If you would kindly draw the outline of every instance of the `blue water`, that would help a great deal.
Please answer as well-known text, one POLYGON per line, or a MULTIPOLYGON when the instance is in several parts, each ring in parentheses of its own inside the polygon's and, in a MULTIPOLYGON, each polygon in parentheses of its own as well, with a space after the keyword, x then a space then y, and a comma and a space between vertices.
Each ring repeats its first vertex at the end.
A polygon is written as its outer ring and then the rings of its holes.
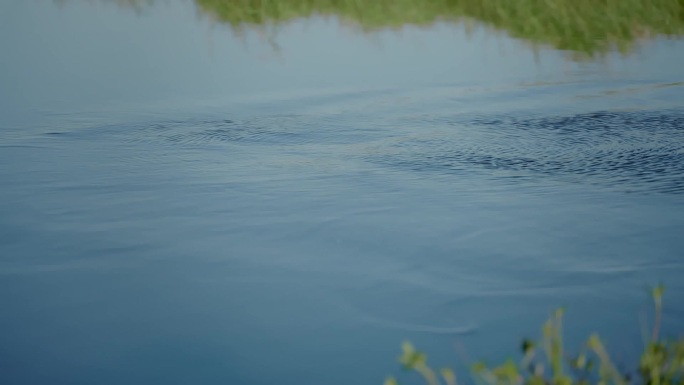
POLYGON ((0 148, 0 384, 380 384, 389 373, 416 380, 398 370, 399 344, 407 338, 429 353, 436 365, 464 366, 464 356, 494 360, 515 355, 522 336, 533 336, 555 306, 568 306, 567 336, 571 347, 596 330, 602 334, 619 363, 633 360, 641 344, 641 315, 652 318, 645 286, 662 281, 667 284, 665 332, 679 333, 684 322, 682 274, 684 270, 684 77, 672 62, 684 53, 682 42, 653 41, 629 58, 610 56, 609 62, 577 63, 548 48, 535 56, 504 36, 493 46, 480 43, 487 31, 469 37, 447 26, 383 37, 380 47, 358 35, 340 35, 335 23, 322 21, 283 30, 281 54, 254 54, 254 46, 267 53, 270 45, 222 31, 211 44, 203 40, 209 24, 186 2, 158 5, 140 14, 116 7, 74 2, 61 8, 50 2, 5 2, 6 28, 22 38, 0 40, 7 59, 1 66, 0 148), (345 53, 333 59, 319 53, 334 41, 345 53), (438 43, 450 38, 463 49, 447 53, 438 43), (356 65, 333 64, 342 57, 356 57, 356 65), (468 59, 458 55, 469 50, 481 53, 468 59), (497 43, 520 51, 502 53, 497 43), (174 31, 188 41, 169 40, 174 31), (136 31, 124 33, 116 25, 136 31))

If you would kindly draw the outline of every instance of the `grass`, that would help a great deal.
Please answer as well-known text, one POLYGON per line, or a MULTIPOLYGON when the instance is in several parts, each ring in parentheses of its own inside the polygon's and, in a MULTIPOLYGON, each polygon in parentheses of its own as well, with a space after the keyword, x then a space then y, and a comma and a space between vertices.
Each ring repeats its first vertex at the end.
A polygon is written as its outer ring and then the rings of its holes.
MULTIPOLYGON (((478 385, 669 385, 684 385, 684 339, 676 340, 661 339, 660 330, 662 315, 662 298, 664 290, 663 286, 658 286, 651 291, 655 306, 655 319, 653 329, 649 340, 646 344, 639 363, 635 371, 636 375, 619 371, 611 360, 606 348, 598 335, 594 334, 589 337, 584 347, 578 354, 568 355, 563 348, 562 328, 563 310, 558 309, 544 325, 540 343, 525 339, 522 344, 522 359, 518 362, 510 360, 497 367, 490 367, 481 362, 472 365, 473 377, 478 385)), ((429 366, 426 354, 416 350, 411 343, 405 342, 402 347, 403 353, 398 359, 405 369, 417 372, 427 385, 457 385, 455 373, 449 368, 442 369, 438 372, 429 366)), ((396 378, 388 378, 384 385, 398 385, 396 378)))
MULTIPOLYGON (((674 37, 684 35, 684 0, 371 0, 194 0, 201 12, 219 22, 229 25, 238 32, 252 28, 274 30, 278 26, 294 20, 316 16, 335 17, 366 32, 388 29, 398 29, 408 25, 419 26, 428 26, 438 22, 455 23, 464 23, 468 26, 479 23, 528 42, 534 46, 549 46, 570 52, 575 58, 591 58, 615 51, 630 53, 641 41, 658 36, 674 37)), ((119 5, 140 9, 156 0, 115 0, 119 5)), ((54 0, 62 3, 67 0, 54 0)))
POLYGON ((628 53, 638 41, 660 35, 675 36, 684 34, 684 0, 375 0, 371 1, 353 0, 195 0, 200 9, 214 18, 239 30, 246 28, 274 26, 298 19, 314 16, 334 16, 365 31, 402 27, 408 25, 426 26, 439 22, 455 23, 476 21, 537 45, 545 45, 587 56, 594 56, 615 50, 628 53))

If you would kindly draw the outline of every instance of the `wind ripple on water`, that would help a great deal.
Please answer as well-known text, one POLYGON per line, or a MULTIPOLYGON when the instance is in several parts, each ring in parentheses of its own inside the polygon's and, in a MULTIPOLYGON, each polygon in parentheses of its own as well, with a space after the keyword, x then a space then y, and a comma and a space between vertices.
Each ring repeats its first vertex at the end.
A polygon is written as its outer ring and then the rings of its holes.
POLYGON ((189 146, 206 146, 231 144, 248 145, 295 145, 316 143, 317 144, 340 144, 357 142, 359 137, 349 130, 353 127, 345 126, 345 120, 337 119, 333 116, 305 115, 273 115, 254 117, 242 120, 210 119, 160 122, 152 124, 138 125, 127 127, 115 126, 98 129, 97 134, 114 135, 129 143, 148 142, 155 143, 166 142, 174 145, 189 146))
POLYGON ((299 153, 311 162, 319 162, 323 145, 328 155, 335 154, 338 162, 361 161, 369 165, 417 175, 466 176, 478 179, 549 186, 553 189, 567 183, 590 185, 622 192, 684 194, 684 112, 679 110, 637 111, 609 111, 564 115, 526 115, 520 111, 494 114, 474 113, 449 114, 442 109, 437 113, 406 116, 396 112, 387 114, 360 112, 301 114, 279 114, 247 117, 243 119, 198 119, 158 122, 137 125, 100 127, 95 130, 80 130, 75 135, 84 139, 92 135, 113 136, 127 143, 151 143, 204 149, 219 146, 268 146, 272 149, 305 145, 299 153))
POLYGON ((652 192, 676 194, 684 194, 684 115, 679 111, 661 111, 657 112, 600 112, 558 117, 498 117, 466 116, 414 121, 422 130, 416 130, 400 139, 368 150, 366 156, 368 160, 384 166, 415 172, 429 172, 460 175, 478 173, 490 177, 592 184, 626 192, 652 192))

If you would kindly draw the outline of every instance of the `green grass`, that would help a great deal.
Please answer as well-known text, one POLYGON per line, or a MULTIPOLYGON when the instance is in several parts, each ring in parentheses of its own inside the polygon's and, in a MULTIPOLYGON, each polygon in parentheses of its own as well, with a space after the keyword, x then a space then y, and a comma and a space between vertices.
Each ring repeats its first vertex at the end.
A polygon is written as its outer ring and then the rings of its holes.
MULTIPOLYGON (((659 36, 674 37, 684 35, 684 0, 371 0, 194 0, 201 12, 240 31, 252 28, 261 29, 280 25, 294 20, 317 16, 334 17, 365 32, 370 32, 385 29, 397 29, 408 25, 428 26, 437 22, 474 24, 479 23, 528 42, 534 46, 549 46, 572 53, 575 58, 597 57, 613 50, 628 54, 640 41, 659 36)), ((155 0, 115 0, 119 5, 139 9, 155 0)))
MULTIPOLYGON (((589 337, 584 347, 579 353, 572 355, 566 353, 563 346, 562 329, 563 309, 557 310, 543 326, 541 341, 524 340, 522 344, 522 359, 518 362, 510 360, 497 367, 490 367, 481 362, 472 365, 473 378, 478 385, 630 385, 684 385, 684 339, 676 340, 661 339, 660 330, 662 314, 662 306, 663 286, 658 286, 651 291, 655 306, 655 320, 651 335, 645 345, 635 376, 619 371, 613 363, 606 348, 598 335, 594 334, 589 337)), ((429 366, 426 354, 415 349, 411 343, 405 342, 402 347, 403 353, 398 359, 405 369, 417 372, 427 385, 457 385, 455 373, 449 368, 442 369, 438 372, 429 366)), ((398 381, 394 378, 388 378, 384 385, 397 385, 398 381)))
POLYGON ((244 28, 272 26, 315 15, 336 17, 365 31, 402 27, 408 25, 426 26, 440 21, 454 23, 477 21, 536 45, 546 45, 586 56, 594 56, 615 50, 628 53, 639 40, 661 35, 676 36, 684 34, 684 0, 375 0, 371 1, 355 0, 195 0, 200 9, 218 21, 226 23, 239 30, 244 28))

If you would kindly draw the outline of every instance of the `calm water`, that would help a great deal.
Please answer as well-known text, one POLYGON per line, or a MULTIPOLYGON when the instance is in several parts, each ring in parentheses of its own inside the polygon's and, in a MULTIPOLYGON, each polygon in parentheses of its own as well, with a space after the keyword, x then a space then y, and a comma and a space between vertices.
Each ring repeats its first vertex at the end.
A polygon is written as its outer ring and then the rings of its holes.
POLYGON ((532 335, 555 306, 568 306, 568 337, 577 345, 590 331, 600 331, 623 363, 633 359, 641 343, 639 314, 651 310, 643 287, 661 280, 667 284, 665 329, 676 333, 683 326, 684 223, 684 41, 654 41, 629 57, 610 56, 598 64, 567 61, 565 53, 541 49, 536 55, 522 43, 481 29, 468 36, 460 28, 445 25, 364 36, 330 21, 310 20, 282 28, 276 51, 255 33, 240 37, 198 16, 190 2, 164 2, 141 13, 91 2, 5 1, 0 6, 0 382, 4 384, 380 384, 386 375, 398 373, 396 359, 401 340, 408 339, 429 352, 436 364, 464 364, 455 342, 473 358, 499 359, 516 353, 520 337, 532 335))

